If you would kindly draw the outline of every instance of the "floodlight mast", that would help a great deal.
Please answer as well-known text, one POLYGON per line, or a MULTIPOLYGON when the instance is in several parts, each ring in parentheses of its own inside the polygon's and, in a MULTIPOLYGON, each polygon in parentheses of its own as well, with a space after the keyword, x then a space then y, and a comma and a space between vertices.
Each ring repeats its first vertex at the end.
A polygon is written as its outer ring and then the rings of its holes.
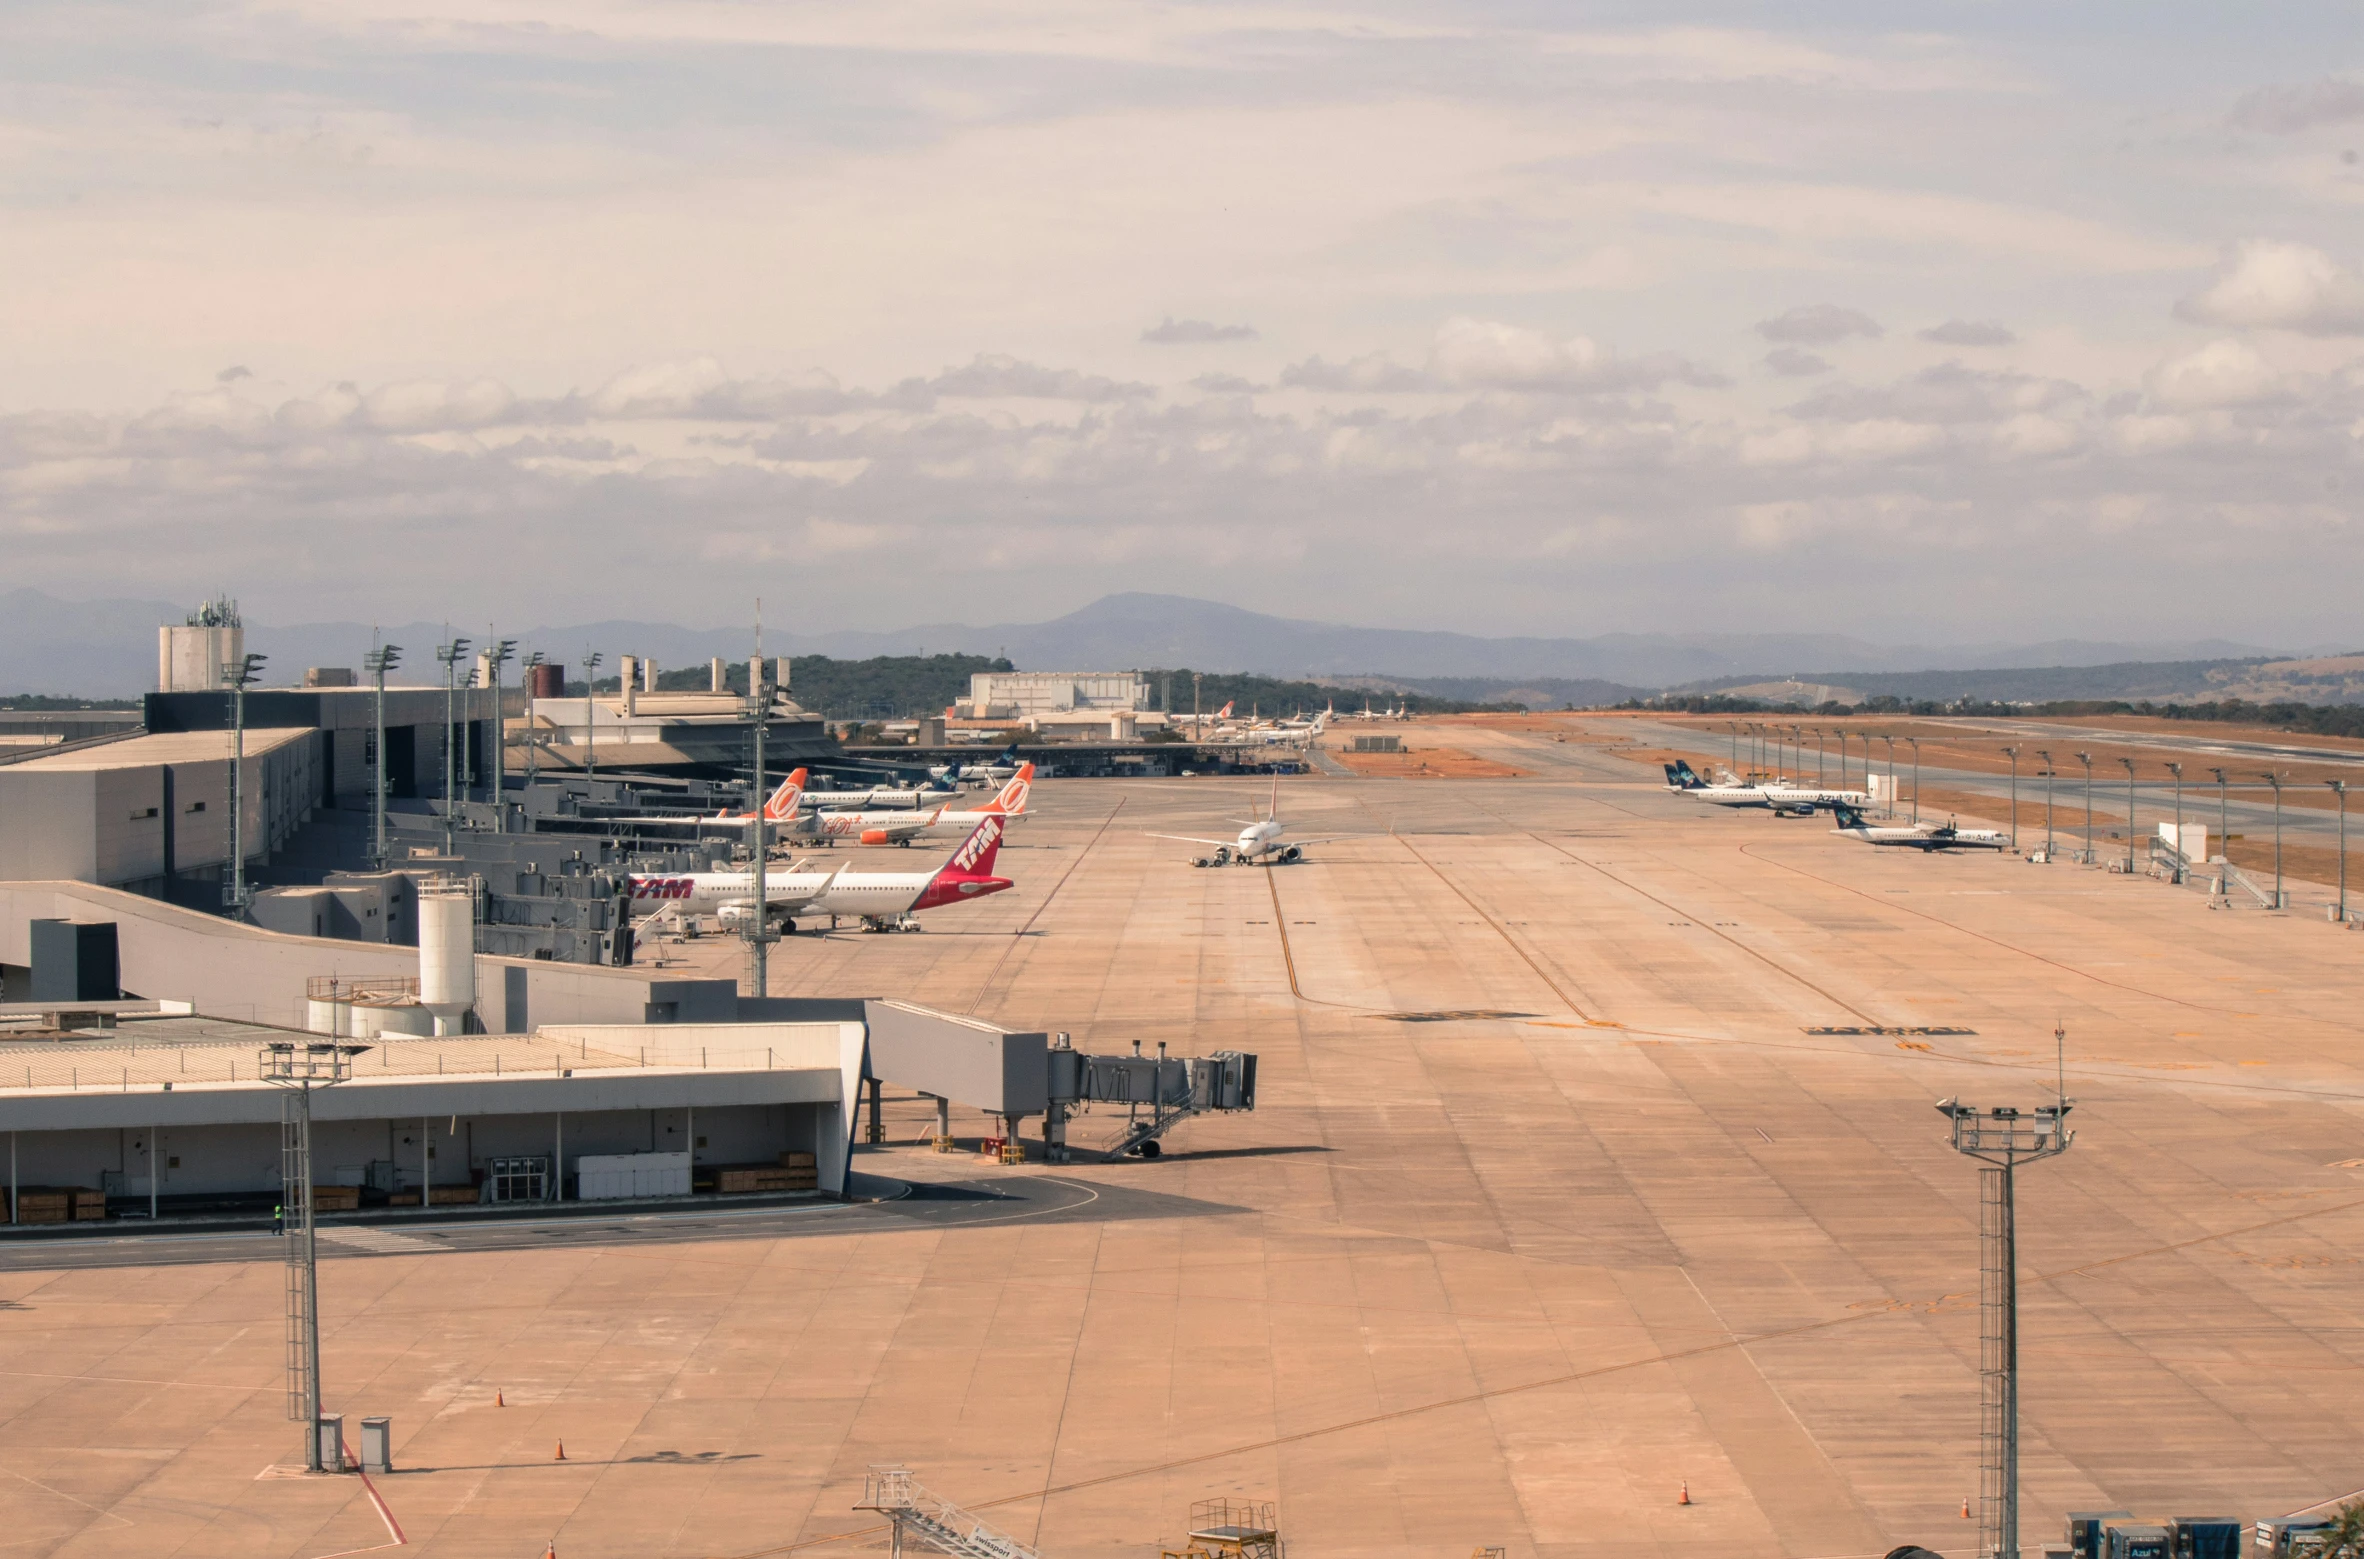
POLYGON ((286 1252, 288 1417, 305 1425, 305 1464, 311 1472, 342 1470, 341 1448, 338 1468, 324 1468, 320 1441, 321 1397, 316 1237, 311 1156, 312 1090, 350 1080, 353 1057, 369 1050, 371 1046, 317 1041, 272 1043, 258 1053, 258 1073, 264 1081, 282 1089, 282 1224, 289 1243, 286 1252))
POLYGON ((586 746, 585 769, 586 778, 595 777, 595 689, 596 671, 604 656, 596 650, 587 650, 585 657, 586 679, 586 746))
POLYGON ((749 710, 752 723, 753 773, 752 816, 755 913, 748 932, 751 996, 760 999, 768 996, 768 947, 775 938, 768 921, 768 831, 765 746, 771 698, 762 648, 761 603, 757 600, 754 654, 750 663, 749 710))
POLYGON ((2049 750, 2038 750, 2037 755, 2044 763, 2046 832, 2044 854, 2047 865, 2051 862, 2054 851, 2054 786, 2056 771, 2053 758, 2049 750))
POLYGON ((2092 758, 2090 753, 2080 752, 2073 755, 2082 763, 2084 772, 2085 839, 2081 863, 2088 866, 2094 865, 2092 791, 2092 758))
POLYGON ((266 655, 253 653, 244 655, 241 662, 224 663, 219 669, 223 680, 230 688, 233 726, 233 747, 229 778, 231 880, 224 892, 224 905, 234 917, 243 917, 251 899, 244 880, 243 799, 243 701, 246 688, 259 678, 266 655))
POLYGON ((386 644, 372 650, 363 663, 374 677, 375 765, 373 784, 374 839, 372 856, 373 870, 382 872, 387 865, 386 813, 388 785, 384 707, 386 675, 399 664, 401 646, 386 644))
POLYGON ((2336 794, 2338 810, 2338 859, 2336 920, 2344 926, 2348 921, 2346 873, 2346 842, 2345 803, 2349 783, 2343 779, 2333 779, 2324 782, 2336 794))
MULTIPOLYGON (((2018 1419, 2019 1411, 2015 1189, 2015 1167, 2066 1152, 2075 1135, 2065 1124, 2074 1102, 2059 1094, 2055 1103, 2026 1112, 2010 1107, 1975 1108, 1948 1097, 1935 1107, 1951 1121, 1953 1147, 1982 1163, 1980 1188, 1982 1281, 1980 1553, 1983 1559, 2019 1559, 2018 1419)), ((2056 1029, 2056 1045, 2065 1039, 2056 1029)))
POLYGON ((2268 772, 2262 776, 2272 788, 2274 799, 2274 851, 2275 883, 2273 906, 2277 911, 2288 909, 2287 898, 2284 888, 2282 849, 2282 777, 2276 772, 2268 772))
POLYGON ((538 727, 537 699, 534 691, 535 673, 545 660, 543 652, 536 650, 527 654, 522 663, 525 674, 526 711, 527 783, 529 787, 538 779, 538 754, 540 745, 538 727))
MULTIPOLYGON (((2019 745, 2001 747, 2010 760, 2010 844, 2013 851, 2018 849, 2017 826, 2017 788, 2019 745)), ((1916 791, 1917 787, 1917 767, 1916 763, 1916 791)))
POLYGON ((490 799, 495 807, 496 831, 506 833, 505 794, 505 767, 506 721, 502 668, 516 653, 517 641, 513 639, 493 639, 488 637, 486 654, 493 699, 493 731, 490 799))
POLYGON ((2172 865, 2172 881, 2179 886, 2187 881, 2188 852, 2182 831, 2183 821, 2182 795, 2183 765, 2177 761, 2169 761, 2165 765, 2172 774, 2174 783, 2174 859, 2172 865))
POLYGON ((436 648, 435 657, 446 667, 446 716, 444 736, 444 770, 443 797, 444 827, 444 855, 449 858, 454 852, 454 822, 456 761, 454 705, 456 663, 466 655, 471 641, 463 637, 456 637, 436 648))
POLYGON ((2129 809, 2126 833, 2126 871, 2130 876, 2134 871, 2136 856, 2135 846, 2136 816, 2136 786, 2135 781, 2136 767, 2133 759, 2121 757, 2119 761, 2127 772, 2129 809))

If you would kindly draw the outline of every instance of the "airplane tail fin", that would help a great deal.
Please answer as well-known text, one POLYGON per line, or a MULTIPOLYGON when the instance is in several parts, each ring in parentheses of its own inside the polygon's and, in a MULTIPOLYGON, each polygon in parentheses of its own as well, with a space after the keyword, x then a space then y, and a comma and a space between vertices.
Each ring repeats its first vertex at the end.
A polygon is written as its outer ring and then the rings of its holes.
POLYGON ((1021 764, 1017 773, 994 798, 979 810, 989 813, 1011 816, 1024 814, 1034 772, 1034 764, 1029 761, 1021 764))
POLYGON ((1862 815, 1854 807, 1843 801, 1834 801, 1831 805, 1831 810, 1834 820, 1841 829, 1854 829, 1862 824, 1862 815))
POLYGON ((1231 718, 1235 701, 1227 701, 1211 718, 1217 721, 1223 721, 1231 718))
POLYGON ((1685 759, 1678 758, 1668 769, 1669 778, 1679 789, 1699 789, 1705 787, 1705 782, 1690 766, 1685 759))
POLYGON ((1006 822, 1000 815, 989 815, 983 819, 937 873, 937 880, 992 876, 1006 822))
POLYGON ((766 802, 763 809, 765 819, 772 822, 791 821, 796 814, 807 779, 807 770, 800 767, 789 774, 766 802))

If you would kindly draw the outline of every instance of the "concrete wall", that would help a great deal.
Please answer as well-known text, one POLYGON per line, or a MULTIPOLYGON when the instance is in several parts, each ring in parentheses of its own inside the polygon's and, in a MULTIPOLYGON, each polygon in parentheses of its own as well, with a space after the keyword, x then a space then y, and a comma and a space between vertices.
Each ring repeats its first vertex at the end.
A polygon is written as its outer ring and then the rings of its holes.
POLYGON ((94 881, 97 875, 97 774, 90 771, 47 772, 17 768, 0 768, 0 881, 54 879, 94 881))
MULTIPOLYGON (((168 872, 204 872, 227 865, 230 853, 229 760, 226 743, 222 755, 187 761, 126 762, 122 767, 52 767, 40 762, 0 767, 0 880, 74 879, 112 886, 154 883, 168 872)), ((244 847, 250 862, 264 857, 306 820, 322 789, 325 738, 306 732, 252 737, 268 749, 248 751, 241 780, 244 847)))
MULTIPOLYGON (((281 934, 111 889, 75 882, 0 882, 0 965, 30 966, 29 921, 51 918, 117 922, 123 988, 140 996, 187 1000, 205 1014, 301 1029, 307 1020, 306 983, 315 975, 374 980, 417 976, 416 948, 281 934)), ((525 1032, 531 1026, 565 1022, 642 1023, 680 982, 629 969, 477 956, 478 1014, 489 1032, 525 1032)))

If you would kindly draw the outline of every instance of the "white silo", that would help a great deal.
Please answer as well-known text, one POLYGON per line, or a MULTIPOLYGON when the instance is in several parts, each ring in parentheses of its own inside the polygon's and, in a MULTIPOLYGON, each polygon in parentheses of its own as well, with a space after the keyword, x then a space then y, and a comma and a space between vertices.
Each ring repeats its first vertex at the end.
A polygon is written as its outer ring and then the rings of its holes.
POLYGON ((474 932, 475 895, 470 884, 440 879, 421 888, 418 896, 419 958, 419 1003, 433 1015, 436 1035, 457 1035, 465 1032, 465 1014, 475 1005, 474 932))

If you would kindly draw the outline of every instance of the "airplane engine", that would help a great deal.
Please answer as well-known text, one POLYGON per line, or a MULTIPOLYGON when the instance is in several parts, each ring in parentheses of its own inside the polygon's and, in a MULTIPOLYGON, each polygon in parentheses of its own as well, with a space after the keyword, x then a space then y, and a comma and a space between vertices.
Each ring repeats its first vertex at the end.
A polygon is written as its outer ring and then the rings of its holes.
POLYGON ((731 903, 721 906, 717 911, 717 920, 725 929, 742 927, 752 922, 755 913, 753 903, 731 903))
POLYGON ((864 845, 883 845, 893 842, 890 833, 884 829, 870 829, 862 832, 859 837, 859 842, 864 845))
POLYGON ((1298 862, 1303 858, 1302 850, 1299 846, 1291 845, 1285 847, 1278 852, 1277 859, 1281 864, 1290 864, 1298 862))

